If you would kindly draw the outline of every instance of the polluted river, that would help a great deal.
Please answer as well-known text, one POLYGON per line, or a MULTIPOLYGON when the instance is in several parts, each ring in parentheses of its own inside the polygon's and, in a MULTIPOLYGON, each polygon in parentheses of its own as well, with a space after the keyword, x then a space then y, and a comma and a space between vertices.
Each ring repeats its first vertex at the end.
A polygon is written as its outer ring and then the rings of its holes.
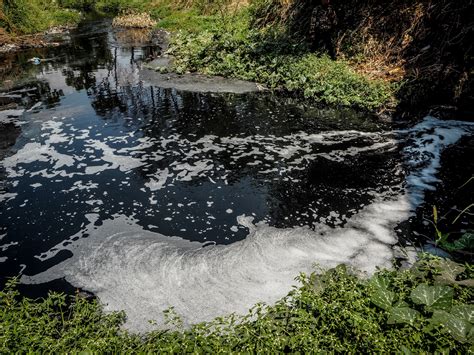
POLYGON ((352 110, 311 107, 259 89, 254 84, 188 75, 180 77, 148 70, 146 63, 162 54, 161 36, 112 30, 107 23, 92 23, 68 35, 59 47, 13 53, 3 58, 3 85, 0 96, 0 276, 2 285, 8 277, 18 276, 23 288, 33 295, 43 288, 68 291, 78 288, 95 294, 107 311, 124 310, 127 315, 126 328, 142 332, 164 323, 163 311, 172 306, 187 325, 235 312, 241 315, 258 302, 273 303, 288 293, 300 272, 311 272, 315 265, 326 268, 345 263, 369 274, 379 267, 391 267, 400 240, 412 229, 405 223, 430 202, 425 199, 444 183, 439 177, 446 165, 444 154, 470 144, 474 129, 472 121, 444 120, 431 116, 397 125, 352 110), (33 57, 41 58, 40 64, 30 62, 33 57))

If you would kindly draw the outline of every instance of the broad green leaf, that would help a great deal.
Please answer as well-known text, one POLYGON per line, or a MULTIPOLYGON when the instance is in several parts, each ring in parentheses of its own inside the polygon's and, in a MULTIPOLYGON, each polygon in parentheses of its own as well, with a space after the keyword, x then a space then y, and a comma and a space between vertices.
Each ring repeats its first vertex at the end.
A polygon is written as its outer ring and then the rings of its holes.
POLYGON ((435 276, 435 280, 439 283, 447 285, 451 285, 457 283, 456 278, 458 275, 465 271, 465 267, 461 265, 450 260, 444 259, 446 260, 437 260, 434 266, 438 269, 439 274, 435 276))
POLYGON ((447 322, 451 316, 451 314, 443 310, 435 310, 430 320, 430 323, 434 325, 441 325, 447 322))
POLYGON ((474 280, 472 279, 457 281, 456 279, 458 275, 465 271, 465 267, 462 265, 450 260, 444 259, 441 259, 433 261, 432 265, 438 269, 439 274, 434 277, 435 281, 442 284, 449 285, 455 284, 467 286, 474 287, 474 280))
POLYGON ((461 305, 459 306, 453 306, 450 312, 454 317, 462 319, 468 322, 473 323, 474 321, 474 305, 461 305))
POLYGON ((457 250, 473 250, 474 248, 474 233, 465 233, 461 236, 462 237, 454 242, 454 243, 457 250))
POLYGON ((471 328, 467 337, 470 344, 474 344, 474 326, 472 327, 471 328))
POLYGON ((432 324, 437 325, 442 325, 444 329, 448 332, 457 340, 461 342, 466 342, 472 329, 472 325, 467 321, 445 311, 436 310, 433 314, 431 321, 432 324))
POLYGON ((402 345, 400 348, 400 352, 403 354, 407 355, 411 355, 412 354, 411 350, 406 347, 407 346, 402 345))
POLYGON ((426 284, 419 284, 411 293, 411 298, 414 303, 426 305, 429 309, 449 309, 452 304, 453 295, 454 293, 452 288, 448 286, 440 285, 430 286, 426 284))
POLYGON ((323 277, 320 275, 315 275, 312 279, 313 283, 313 287, 316 293, 319 293, 323 291, 325 287, 326 284, 323 277))
POLYGON ((443 248, 449 251, 463 250, 467 250, 470 251, 474 250, 474 234, 470 233, 464 233, 459 239, 455 240, 452 242, 444 241, 442 245, 443 248))
POLYGON ((374 276, 370 281, 370 285, 373 287, 377 289, 387 289, 389 285, 389 281, 387 278, 380 276, 374 276))
POLYGON ((435 265, 437 269, 439 269, 440 274, 443 274, 448 275, 454 279, 460 274, 465 271, 465 267, 462 265, 451 260, 447 259, 437 259, 435 265))
POLYGON ((409 324, 413 324, 417 317, 420 313, 417 311, 408 307, 402 307, 398 308, 391 308, 388 320, 388 324, 402 324, 400 323, 409 324))
POLYGON ((386 289, 377 289, 375 293, 371 296, 371 301, 376 305, 381 308, 385 310, 389 310, 391 307, 395 299, 395 293, 386 289))
POLYGON ((472 328, 472 325, 468 322, 462 319, 455 318, 453 315, 444 325, 445 327, 453 337, 457 340, 461 342, 465 342, 468 340, 468 336, 472 328))
POLYGON ((399 308, 409 307, 409 304, 406 302, 402 300, 400 300, 393 306, 399 308))

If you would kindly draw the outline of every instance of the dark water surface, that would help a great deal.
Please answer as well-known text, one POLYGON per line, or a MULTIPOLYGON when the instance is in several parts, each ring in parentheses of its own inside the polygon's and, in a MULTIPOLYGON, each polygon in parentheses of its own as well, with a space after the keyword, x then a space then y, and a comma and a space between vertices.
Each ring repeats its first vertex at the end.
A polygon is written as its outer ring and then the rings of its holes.
MULTIPOLYGON (((37 283, 65 277, 76 286, 88 288, 97 293, 114 291, 99 282, 94 274, 103 260, 118 260, 109 267, 120 273, 120 264, 127 257, 144 260, 144 253, 134 254, 133 246, 152 238, 179 237, 180 245, 161 258, 180 253, 179 248, 216 250, 216 256, 204 256, 186 264, 176 265, 178 259, 169 259, 167 263, 154 265, 153 272, 138 265, 124 277, 140 277, 169 270, 176 282, 178 273, 200 265, 207 270, 221 250, 231 260, 236 254, 237 246, 225 249, 210 246, 233 244, 243 246, 253 224, 261 221, 269 240, 275 240, 275 231, 305 230, 329 238, 332 230, 362 230, 353 220, 362 220, 375 203, 398 198, 399 204, 406 188, 411 206, 416 208, 423 200, 424 190, 433 190, 438 166, 428 165, 440 157, 441 149, 472 133, 471 125, 460 122, 444 126, 432 118, 413 131, 394 129, 366 115, 350 111, 312 108, 259 92, 243 94, 189 92, 160 88, 143 79, 141 64, 160 53, 159 40, 135 33, 133 39, 125 32, 114 32, 107 25, 98 23, 79 30, 62 47, 17 53, 3 59, 10 67, 3 72, 4 86, 0 98, 3 109, 0 113, 0 219, 0 278, 22 274, 32 276, 46 271, 56 264, 53 275, 33 281, 37 283), (104 238, 126 232, 128 228, 144 237, 138 243, 110 244, 110 248, 120 248, 119 255, 104 254, 79 278, 81 267, 58 267, 64 261, 86 256, 104 248, 93 236, 98 233, 104 238), (35 55, 45 59, 36 67, 26 60, 35 55), (89 247, 98 243, 94 250, 81 249, 91 236, 89 247), (115 226, 118 230, 110 233, 106 226, 115 226), (252 224, 244 221, 245 216, 254 218, 252 224), (433 130, 438 125, 443 126, 440 132, 433 130), (84 275, 95 281, 89 284, 84 275), (120 254, 128 246, 133 249, 120 254)), ((285 247, 296 261, 308 246, 299 241, 285 247)), ((374 223, 392 210, 383 208, 363 221, 374 223)), ((213 278, 228 267, 237 269, 247 258, 212 272, 213 278)), ((328 250, 328 255, 346 255, 342 246, 328 250)), ((126 303, 115 306, 105 293, 104 298, 115 308, 134 308, 126 303)), ((214 315, 211 311, 190 319, 198 321, 214 315)), ((152 303, 163 307, 170 304, 154 297, 152 303)), ((251 248, 266 250, 263 239, 251 248)), ((177 290, 176 299, 194 290, 177 290)), ((245 278, 243 270, 239 277, 229 274, 227 280, 245 278)), ((249 260, 264 259, 268 256, 263 252, 249 260)), ((168 246, 146 256, 152 259, 168 246)), ((215 303, 233 303, 220 298, 215 303)), ((359 239, 348 235, 348 243, 359 239)), ((390 245, 394 242, 388 238, 383 244, 390 245)), ((349 257, 356 260, 359 250, 349 257)), ((282 268, 289 255, 281 259, 282 268)), ((303 262, 291 266, 307 267, 303 262)), ((404 221, 397 217, 391 223, 404 221)))

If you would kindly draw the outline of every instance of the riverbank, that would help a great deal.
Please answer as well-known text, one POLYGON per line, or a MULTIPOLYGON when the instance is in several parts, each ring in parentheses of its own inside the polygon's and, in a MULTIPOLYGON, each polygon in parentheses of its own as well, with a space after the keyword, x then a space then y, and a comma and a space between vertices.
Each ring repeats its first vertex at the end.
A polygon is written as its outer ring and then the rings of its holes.
POLYGON ((67 25, 61 26, 52 27, 46 31, 40 33, 20 35, 13 36, 5 32, 0 30, 0 54, 36 48, 56 47, 64 43, 70 31, 76 27, 75 25, 67 25))
MULTIPOLYGON (((215 75, 256 82, 268 88, 323 105, 346 106, 364 110, 388 117, 424 116, 429 112, 452 112, 457 115, 472 111, 472 48, 467 41, 474 28, 472 22, 465 15, 473 5, 465 4, 441 3, 431 7, 421 1, 372 5, 364 0, 357 0, 333 5, 339 24, 333 29, 330 42, 335 54, 332 60, 325 54, 329 48, 323 43, 312 43, 309 32, 310 15, 314 6, 310 1, 286 1, 273 0, 231 1, 202 3, 198 1, 179 2, 167 0, 152 1, 144 0, 129 2, 118 0, 82 1, 70 0, 51 7, 42 6, 42 21, 34 21, 27 16, 20 21, 16 13, 31 13, 29 6, 38 8, 42 1, 36 0, 23 8, 18 5, 13 15, 4 9, 4 17, 0 16, 0 26, 9 31, 28 33, 48 24, 60 24, 68 19, 77 22, 80 15, 94 13, 109 16, 125 13, 147 13, 152 24, 174 32, 170 52, 176 59, 170 70, 178 74, 192 72, 211 76, 215 75), (451 26, 453 31, 442 31, 443 26, 451 26), (390 19, 397 17, 401 20, 395 22, 390 19), (387 10, 394 16, 386 17, 387 10), (436 24, 429 19, 436 19, 436 24)), ((40 38, 20 40, 19 47, 49 45, 40 38)), ((17 49, 15 45, 5 44, 4 49, 17 49)))
POLYGON ((373 113, 385 114, 393 111, 396 104, 396 84, 358 72, 345 60, 334 60, 320 52, 312 53, 304 40, 291 36, 282 28, 259 29, 254 27, 256 3, 240 7, 230 2, 213 9, 199 10, 195 7, 187 10, 164 7, 159 11, 161 16, 158 25, 172 31, 170 47, 165 55, 174 59, 167 65, 149 63, 148 67, 162 73, 174 73, 178 74, 197 73, 212 77, 218 76, 258 83, 262 87, 316 104, 351 107, 373 113))
POLYGON ((127 316, 123 313, 104 313, 97 301, 89 301, 79 295, 71 299, 59 294, 51 294, 48 298, 39 300, 21 299, 12 282, 0 294, 0 352, 79 352, 83 351, 102 352, 230 353, 241 352, 343 352, 355 353, 380 352, 469 352, 474 343, 473 330, 473 288, 466 285, 472 285, 473 267, 426 256, 410 269, 395 271, 380 270, 369 279, 359 278, 343 266, 318 274, 298 276, 299 286, 274 305, 257 305, 244 316, 230 315, 183 329, 179 316, 172 308, 165 312, 169 329, 142 334, 130 333, 120 327, 127 316))
MULTIPOLYGON (((381 113, 392 110, 395 104, 394 89, 390 83, 358 73, 350 67, 346 61, 335 61, 321 55, 309 53, 306 45, 287 36, 281 31, 264 31, 251 29, 252 11, 256 5, 237 6, 232 2, 201 7, 193 2, 189 5, 178 5, 165 1, 156 6, 143 0, 140 4, 129 5, 119 2, 115 7, 103 0, 89 7, 93 12, 115 14, 123 11, 132 12, 147 10, 157 22, 157 27, 173 30, 171 46, 168 53, 174 57, 173 64, 165 71, 160 65, 156 69, 162 73, 167 71, 178 74, 193 73, 237 79, 258 83, 262 87, 285 92, 290 95, 326 105, 345 106, 381 113)), ((57 45, 40 34, 32 36, 18 36, 10 43, 5 43, 2 50, 9 51, 38 46, 57 45)), ((78 4, 70 3, 72 9, 81 9, 78 4)))

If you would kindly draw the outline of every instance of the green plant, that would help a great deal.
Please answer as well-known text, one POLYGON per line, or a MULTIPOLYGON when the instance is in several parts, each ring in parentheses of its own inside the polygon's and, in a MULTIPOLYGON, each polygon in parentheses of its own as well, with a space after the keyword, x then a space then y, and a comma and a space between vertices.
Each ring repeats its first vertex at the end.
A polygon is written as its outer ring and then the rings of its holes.
POLYGON ((249 12, 243 12, 239 20, 217 22, 207 30, 198 32, 180 31, 173 36, 169 52, 176 57, 174 70, 179 73, 195 71, 210 75, 218 75, 259 82, 272 89, 279 89, 298 94, 310 100, 333 105, 351 106, 371 110, 375 110, 392 104, 394 87, 382 81, 370 79, 356 72, 345 61, 334 61, 324 55, 312 54, 307 52, 306 44, 288 37, 284 30, 274 27, 261 30, 249 28, 249 12))
POLYGON ((52 26, 69 24, 73 24, 78 22, 80 18, 80 14, 76 11, 62 8, 55 2, 43 0, 3 0, 0 4, 0 13, 3 12, 3 16, 0 16, 0 26, 5 28, 7 31, 24 34, 25 33, 33 33, 43 31, 52 26))
MULTIPOLYGON (((459 237, 453 239, 453 235, 459 235, 459 233, 449 232, 443 231, 440 226, 440 222, 446 219, 447 216, 439 217, 437 206, 433 206, 433 220, 429 222, 431 222, 434 227, 436 236, 435 240, 435 244, 440 247, 450 252, 455 251, 461 251, 470 252, 474 251, 474 234, 472 230, 464 231, 466 232, 461 233, 459 237)), ((474 204, 471 204, 466 207, 452 220, 451 224, 454 224, 474 206, 474 204)), ((474 180, 472 176, 468 181, 461 186, 460 189, 467 185, 474 180)))
POLYGON ((159 330, 144 334, 132 334, 120 328, 126 316, 122 313, 104 313, 97 301, 88 301, 77 295, 71 299, 63 295, 51 293, 46 299, 34 300, 20 297, 13 279, 0 294, 0 353, 33 352, 140 352, 185 353, 312 352, 387 353, 400 352, 447 353, 452 352, 467 353, 473 349, 473 267, 438 258, 425 256, 408 271, 379 270, 369 279, 359 278, 344 265, 309 275, 301 274, 296 278, 301 284, 274 305, 257 304, 244 316, 230 315, 184 329, 178 315, 171 308, 166 312, 167 324, 177 330, 159 330))
MULTIPOLYGON (((407 324, 413 327, 417 327, 419 321, 420 323, 419 330, 429 335, 436 328, 450 335, 455 339, 463 343, 474 343, 474 305, 469 304, 453 305, 454 293, 453 287, 440 284, 432 285, 426 282, 421 283, 411 290, 409 295, 403 294, 398 296, 390 287, 390 283, 388 279, 382 277, 372 278, 372 285, 375 290, 370 299, 374 304, 383 309, 388 313, 387 324, 407 324)), ((456 275, 451 275, 449 282, 457 283, 454 279, 456 275)), ((445 266, 452 266, 444 260, 445 266)), ((446 273, 445 268, 442 273, 446 273)))

